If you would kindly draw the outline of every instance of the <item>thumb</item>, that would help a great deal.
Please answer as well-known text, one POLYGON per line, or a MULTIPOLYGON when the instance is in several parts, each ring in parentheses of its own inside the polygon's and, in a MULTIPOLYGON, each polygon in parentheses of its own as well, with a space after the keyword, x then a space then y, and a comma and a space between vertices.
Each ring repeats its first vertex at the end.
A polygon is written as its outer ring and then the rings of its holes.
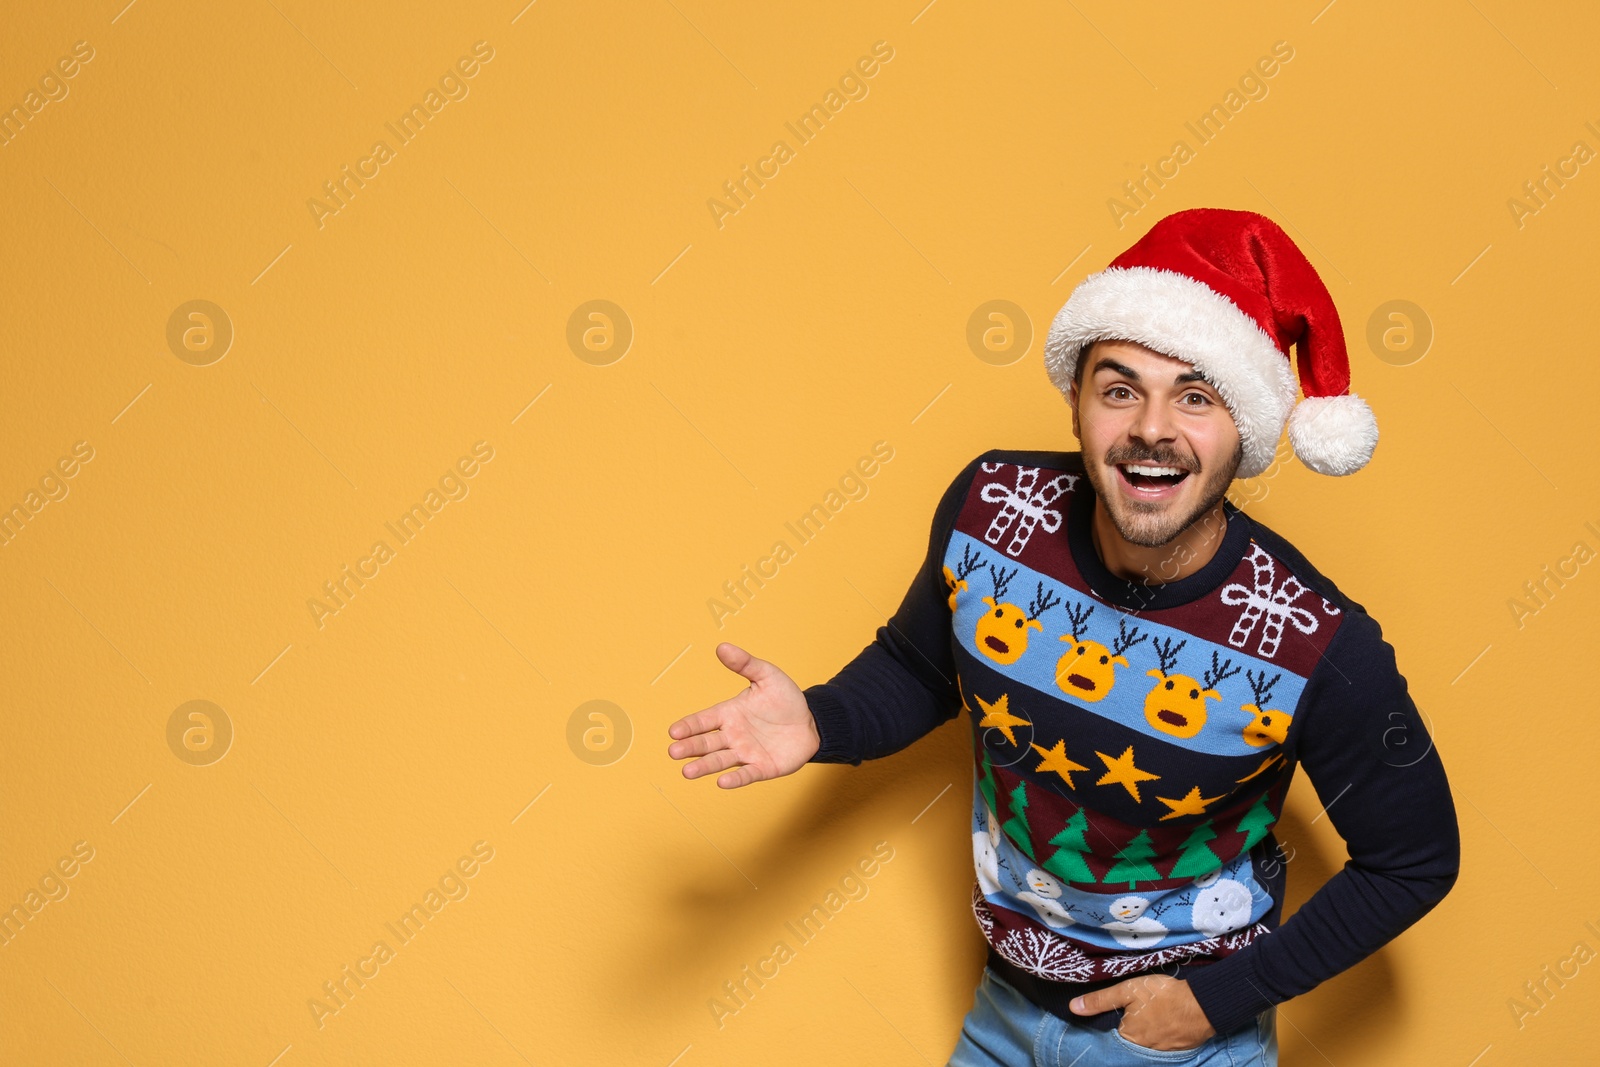
POLYGON ((716 653, 720 661, 727 667, 753 683, 763 681, 770 666, 767 662, 753 656, 745 650, 730 642, 722 642, 716 648, 716 653))
POLYGON ((1123 982, 1074 998, 1069 1006, 1076 1015, 1092 1015, 1126 1006, 1135 1000, 1128 982, 1123 982))

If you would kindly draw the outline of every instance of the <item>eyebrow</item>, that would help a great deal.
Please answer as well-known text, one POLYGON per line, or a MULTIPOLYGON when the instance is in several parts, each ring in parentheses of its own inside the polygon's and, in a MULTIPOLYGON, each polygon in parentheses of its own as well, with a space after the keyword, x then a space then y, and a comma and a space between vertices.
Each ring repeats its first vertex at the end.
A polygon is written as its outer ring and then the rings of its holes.
MULTIPOLYGON (((1135 370, 1108 357, 1101 357, 1093 369, 1093 373, 1097 373, 1103 370, 1110 370, 1136 382, 1140 380, 1140 376, 1135 370)), ((1176 375, 1173 384, 1180 384, 1197 381, 1211 384, 1204 374, 1198 371, 1191 371, 1176 375)))

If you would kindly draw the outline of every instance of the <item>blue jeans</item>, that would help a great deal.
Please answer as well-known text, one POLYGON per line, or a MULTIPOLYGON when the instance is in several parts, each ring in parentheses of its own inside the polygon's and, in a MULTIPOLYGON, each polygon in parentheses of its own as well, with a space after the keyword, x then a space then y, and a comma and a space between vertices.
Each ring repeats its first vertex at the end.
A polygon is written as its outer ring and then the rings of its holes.
POLYGON ((1266 1009, 1255 1021, 1227 1035, 1214 1035, 1196 1048, 1172 1051, 1149 1049, 1130 1042, 1116 1030, 1102 1031, 1072 1023, 1042 1010, 986 967, 976 990, 974 1006, 964 1020, 961 1034, 947 1067, 1108 1067, 1160 1063, 1222 1067, 1277 1067, 1278 1053, 1274 1008, 1266 1009))

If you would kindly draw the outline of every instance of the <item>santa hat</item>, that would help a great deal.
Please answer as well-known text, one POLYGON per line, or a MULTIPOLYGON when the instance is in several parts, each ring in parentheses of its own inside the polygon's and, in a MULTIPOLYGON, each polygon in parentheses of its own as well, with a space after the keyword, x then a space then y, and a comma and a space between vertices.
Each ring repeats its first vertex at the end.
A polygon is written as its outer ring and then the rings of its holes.
POLYGON ((1054 319, 1045 344, 1045 367, 1053 383, 1067 395, 1079 359, 1090 344, 1101 339, 1130 340, 1193 365, 1218 389, 1240 432, 1244 454, 1236 477, 1254 477, 1270 466, 1286 422, 1295 455, 1311 470, 1330 475, 1350 474, 1368 463, 1377 442, 1377 423, 1367 402, 1349 391, 1350 375, 1343 331, 1333 300, 1312 265, 1277 224, 1256 212, 1198 207, 1167 216, 1105 269, 1083 279, 1054 319), (1299 384, 1305 396, 1296 404, 1296 381, 1289 362, 1290 345, 1296 346, 1299 384))

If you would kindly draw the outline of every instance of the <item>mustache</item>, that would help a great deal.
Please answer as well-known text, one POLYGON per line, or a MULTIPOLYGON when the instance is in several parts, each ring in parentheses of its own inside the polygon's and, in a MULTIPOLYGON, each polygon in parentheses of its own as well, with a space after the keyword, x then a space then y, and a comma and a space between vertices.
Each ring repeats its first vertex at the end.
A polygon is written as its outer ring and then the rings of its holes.
POLYGON ((1162 449, 1150 450, 1123 447, 1110 449, 1105 456, 1105 464, 1112 465, 1135 463, 1173 467, 1193 473, 1199 473, 1201 468, 1197 459, 1179 456, 1176 452, 1162 449))

